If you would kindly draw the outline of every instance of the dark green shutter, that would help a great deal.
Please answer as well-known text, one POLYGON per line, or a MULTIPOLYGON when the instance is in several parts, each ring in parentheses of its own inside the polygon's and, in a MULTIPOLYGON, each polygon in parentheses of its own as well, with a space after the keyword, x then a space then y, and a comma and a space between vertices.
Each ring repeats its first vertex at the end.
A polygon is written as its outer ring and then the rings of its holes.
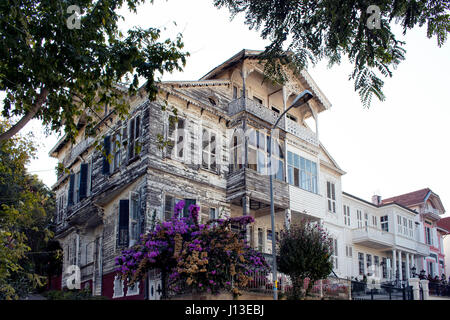
POLYGON ((79 195, 79 199, 81 200, 87 197, 87 187, 88 169, 88 165, 87 163, 83 163, 82 165, 81 163, 80 176, 80 180, 79 195))
POLYGON ((74 189, 75 175, 73 174, 71 174, 69 179, 69 183, 68 200, 68 206, 72 206, 74 202, 74 189))
POLYGON ((130 122, 130 129, 128 145, 128 160, 131 160, 134 156, 134 151, 135 145, 134 141, 135 135, 134 136, 135 128, 135 122, 133 118, 130 122))
POLYGON ((120 200, 119 205, 119 211, 118 242, 118 246, 128 246, 129 236, 129 201, 128 199, 126 200, 120 200))
POLYGON ((110 174, 110 164, 108 160, 108 155, 110 154, 111 150, 111 136, 106 136, 104 139, 104 151, 105 153, 103 157, 103 168, 102 173, 105 174, 110 174))

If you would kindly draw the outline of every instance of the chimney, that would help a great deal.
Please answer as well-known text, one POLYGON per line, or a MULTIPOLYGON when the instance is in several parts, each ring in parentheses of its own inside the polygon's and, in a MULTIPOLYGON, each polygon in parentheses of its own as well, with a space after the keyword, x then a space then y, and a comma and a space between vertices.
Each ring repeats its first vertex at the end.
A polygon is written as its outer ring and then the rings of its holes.
POLYGON ((373 195, 372 198, 372 203, 376 205, 380 205, 381 203, 381 196, 377 195, 373 195))

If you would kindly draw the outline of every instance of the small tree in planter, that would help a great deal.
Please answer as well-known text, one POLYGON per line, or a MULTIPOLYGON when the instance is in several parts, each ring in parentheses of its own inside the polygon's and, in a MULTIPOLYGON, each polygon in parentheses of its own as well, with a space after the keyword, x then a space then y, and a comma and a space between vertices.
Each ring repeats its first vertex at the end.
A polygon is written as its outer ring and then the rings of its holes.
POLYGON ((267 270, 268 266, 262 255, 249 247, 239 234, 231 231, 231 225, 236 226, 242 230, 245 226, 253 221, 252 217, 246 216, 235 218, 212 220, 205 224, 198 224, 199 207, 195 204, 189 207, 189 217, 179 217, 184 207, 184 201, 180 201, 175 207, 175 215, 170 221, 158 223, 154 229, 141 237, 141 241, 133 247, 122 252, 122 255, 116 258, 117 270, 130 285, 145 278, 150 269, 160 269, 162 274, 163 298, 167 298, 168 289, 180 293, 184 287, 191 289, 193 293, 211 293, 216 294, 223 290, 230 292, 235 297, 241 294, 239 289, 244 288, 251 279, 252 271, 267 270))
POLYGON ((297 225, 293 225, 287 230, 281 231, 279 247, 277 251, 278 269, 282 272, 290 276, 293 288, 290 297, 292 299, 299 299, 307 296, 316 281, 325 278, 331 273, 333 265, 331 260, 332 246, 332 240, 320 224, 311 224, 308 220, 303 220, 297 225), (304 281, 307 277, 309 279, 307 287, 303 295, 304 281))

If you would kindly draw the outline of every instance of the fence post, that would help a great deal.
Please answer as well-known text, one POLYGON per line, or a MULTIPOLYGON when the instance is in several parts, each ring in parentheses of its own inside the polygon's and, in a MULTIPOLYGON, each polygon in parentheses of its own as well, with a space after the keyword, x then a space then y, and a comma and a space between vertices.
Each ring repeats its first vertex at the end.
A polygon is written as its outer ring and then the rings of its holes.
POLYGON ((412 288, 413 296, 413 300, 420 300, 419 283, 420 280, 417 278, 410 278, 409 281, 409 283, 412 288))
POLYGON ((323 296, 323 280, 321 280, 323 279, 319 280, 320 286, 320 297, 322 300, 323 296))
POLYGON ((429 281, 427 280, 420 280, 421 286, 422 284, 423 294, 423 300, 429 300, 429 281))
POLYGON ((370 292, 371 294, 371 300, 374 300, 373 291, 374 290, 372 287, 370 292))

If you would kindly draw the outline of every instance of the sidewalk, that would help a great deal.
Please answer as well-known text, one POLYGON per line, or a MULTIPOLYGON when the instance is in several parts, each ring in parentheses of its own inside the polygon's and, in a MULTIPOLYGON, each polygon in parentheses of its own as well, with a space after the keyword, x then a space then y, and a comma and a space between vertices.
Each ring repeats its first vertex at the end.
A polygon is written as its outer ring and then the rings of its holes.
POLYGON ((450 301, 450 297, 436 296, 429 296, 429 300, 446 300, 450 301))

